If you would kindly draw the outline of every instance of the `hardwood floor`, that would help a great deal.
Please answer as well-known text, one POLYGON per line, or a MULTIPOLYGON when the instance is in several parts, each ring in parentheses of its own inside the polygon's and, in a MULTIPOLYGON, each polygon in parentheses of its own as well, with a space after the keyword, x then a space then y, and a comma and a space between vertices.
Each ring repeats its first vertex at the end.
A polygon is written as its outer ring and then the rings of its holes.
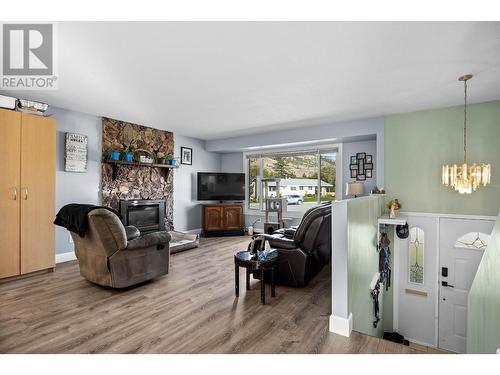
POLYGON ((262 306, 259 301, 259 283, 253 280, 251 291, 245 291, 245 272, 240 272, 240 298, 234 298, 234 280, 233 251, 246 248, 248 237, 202 238, 200 248, 172 255, 170 273, 162 278, 125 290, 115 290, 94 285, 80 277, 76 261, 58 265, 55 272, 0 284, 0 353, 420 353, 416 349, 382 340, 355 332, 348 338, 330 333, 328 329, 331 302, 330 267, 326 267, 305 289, 277 287, 277 296, 272 299, 268 288, 266 292, 267 305, 262 306))

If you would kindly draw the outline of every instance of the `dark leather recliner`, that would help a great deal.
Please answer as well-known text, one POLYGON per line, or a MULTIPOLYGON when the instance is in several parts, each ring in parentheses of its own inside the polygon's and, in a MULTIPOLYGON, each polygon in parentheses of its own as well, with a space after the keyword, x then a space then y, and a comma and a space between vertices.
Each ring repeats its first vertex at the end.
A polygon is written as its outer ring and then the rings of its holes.
POLYGON ((295 229, 287 229, 277 231, 270 235, 267 234, 261 235, 269 241, 271 247, 278 249, 277 284, 297 287, 304 287, 331 259, 331 214, 332 204, 328 203, 311 208, 305 213, 299 226, 295 229))

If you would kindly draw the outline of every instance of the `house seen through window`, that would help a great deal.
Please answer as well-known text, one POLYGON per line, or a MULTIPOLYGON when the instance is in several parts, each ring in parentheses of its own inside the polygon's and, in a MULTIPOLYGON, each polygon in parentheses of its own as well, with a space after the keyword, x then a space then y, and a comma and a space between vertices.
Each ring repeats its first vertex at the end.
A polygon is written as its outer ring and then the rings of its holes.
POLYGON ((264 178, 280 178, 280 188, 277 192, 276 182, 268 182, 267 195, 271 197, 281 196, 287 199, 287 212, 302 212, 321 202, 335 200, 336 176, 336 151, 315 150, 308 152, 297 152, 274 154, 247 156, 247 177, 248 181, 247 200, 249 209, 263 209, 264 187, 260 180, 264 178))

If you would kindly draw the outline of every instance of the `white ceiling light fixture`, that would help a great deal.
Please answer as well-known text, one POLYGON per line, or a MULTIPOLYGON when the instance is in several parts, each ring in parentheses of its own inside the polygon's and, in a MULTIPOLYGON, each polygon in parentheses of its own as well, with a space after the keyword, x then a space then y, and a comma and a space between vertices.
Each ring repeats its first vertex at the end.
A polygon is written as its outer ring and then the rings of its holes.
POLYGON ((450 186, 461 194, 470 194, 478 188, 481 184, 484 186, 490 184, 491 176, 491 164, 482 163, 469 165, 467 163, 467 81, 473 77, 471 74, 460 76, 458 80, 464 82, 464 160, 462 164, 444 165, 442 167, 442 184, 446 186, 450 186))

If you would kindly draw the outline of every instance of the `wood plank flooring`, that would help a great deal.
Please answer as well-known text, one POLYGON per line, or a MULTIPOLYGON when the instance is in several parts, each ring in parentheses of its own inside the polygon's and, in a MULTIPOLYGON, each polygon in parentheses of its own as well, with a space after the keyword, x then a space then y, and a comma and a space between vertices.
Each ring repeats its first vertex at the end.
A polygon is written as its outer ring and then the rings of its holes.
POLYGON ((416 349, 382 340, 355 332, 348 338, 330 333, 328 327, 331 304, 330 267, 325 267, 306 288, 298 289, 278 286, 276 298, 270 298, 270 290, 266 290, 266 306, 259 303, 259 281, 252 280, 251 291, 245 291, 245 276, 243 268, 240 273, 240 298, 234 298, 234 276, 233 251, 246 248, 248 237, 202 238, 200 248, 172 255, 170 273, 154 281, 124 290, 115 290, 98 286, 83 279, 79 274, 77 261, 58 265, 55 273, 41 274, 0 284, 0 353, 420 353, 416 349))

